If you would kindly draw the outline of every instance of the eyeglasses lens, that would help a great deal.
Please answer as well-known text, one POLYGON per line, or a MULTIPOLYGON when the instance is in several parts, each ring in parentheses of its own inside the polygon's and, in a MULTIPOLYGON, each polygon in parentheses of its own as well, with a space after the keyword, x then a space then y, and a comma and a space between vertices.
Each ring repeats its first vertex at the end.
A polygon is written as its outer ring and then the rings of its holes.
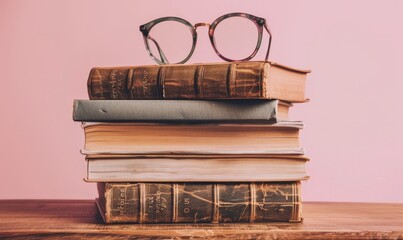
POLYGON ((223 56, 232 60, 241 60, 246 58, 250 56, 254 51, 257 45, 258 39, 258 29, 254 22, 247 18, 236 16, 225 19, 218 23, 215 29, 214 34, 215 45, 218 52, 223 56))
POLYGON ((153 26, 150 31, 147 39, 150 51, 155 58, 162 62, 167 63, 178 63, 184 60, 190 53, 192 48, 193 42, 192 33, 188 26, 182 23, 177 21, 172 21, 170 20, 161 22, 153 26))

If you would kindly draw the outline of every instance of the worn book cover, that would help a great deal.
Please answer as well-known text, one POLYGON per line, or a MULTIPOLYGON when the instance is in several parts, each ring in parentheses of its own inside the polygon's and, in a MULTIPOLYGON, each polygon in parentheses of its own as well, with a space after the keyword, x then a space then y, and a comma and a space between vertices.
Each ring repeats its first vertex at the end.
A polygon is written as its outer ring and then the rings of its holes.
POLYGON ((301 187, 300 182, 260 182, 256 183, 224 183, 220 184, 212 183, 98 183, 99 198, 97 200, 97 204, 105 223, 224 223, 247 222, 300 222, 302 218, 301 213, 301 187))
POLYGON ((288 112, 292 104, 283 101, 275 100, 173 100, 138 100, 134 101, 130 100, 74 100, 73 111, 73 120, 78 121, 91 121, 95 122, 116 121, 155 121, 160 122, 169 121, 200 122, 217 121, 221 122, 228 121, 257 121, 274 122, 284 120, 288 120, 288 112))
POLYGON ((91 70, 88 80, 88 93, 91 100, 98 100, 109 99, 113 100, 136 99, 278 99, 290 102, 305 102, 305 86, 307 74, 311 71, 296 69, 272 62, 264 61, 249 61, 243 62, 196 64, 176 64, 120 67, 96 67, 91 70))

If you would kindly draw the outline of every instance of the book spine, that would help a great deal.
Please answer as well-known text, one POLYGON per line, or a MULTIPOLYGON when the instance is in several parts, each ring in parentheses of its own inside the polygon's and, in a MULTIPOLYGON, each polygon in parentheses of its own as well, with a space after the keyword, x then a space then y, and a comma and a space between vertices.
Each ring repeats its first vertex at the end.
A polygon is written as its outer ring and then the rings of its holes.
POLYGON ((105 185, 99 193, 103 199, 105 223, 223 223, 246 222, 301 222, 301 194, 299 182, 272 182, 270 183, 227 183, 223 184, 213 183, 97 183, 101 185, 105 185))
MULTIPOLYGON (((234 100, 230 101, 218 100, 141 100, 134 101, 128 100, 74 100, 73 117, 73 121, 93 121, 97 122, 110 121, 206 121, 272 121, 274 122, 280 119, 279 115, 288 113, 289 106, 281 106, 285 110, 280 114, 279 100, 248 100, 234 100)), ((281 120, 286 120, 286 118, 281 118, 281 120)))
POLYGON ((90 100, 108 100, 153 99, 209 99, 232 98, 242 99, 243 98, 265 98, 265 84, 264 80, 268 70, 269 63, 265 62, 243 62, 239 63, 213 64, 173 65, 125 67, 109 68, 93 68, 89 74, 88 85, 88 92, 90 100))

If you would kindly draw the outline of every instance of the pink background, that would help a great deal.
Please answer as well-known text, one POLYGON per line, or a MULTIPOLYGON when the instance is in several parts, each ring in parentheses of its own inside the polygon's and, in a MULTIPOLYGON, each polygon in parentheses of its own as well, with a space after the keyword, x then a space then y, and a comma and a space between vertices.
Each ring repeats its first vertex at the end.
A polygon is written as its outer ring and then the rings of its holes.
MULTIPOLYGON (((402 17, 398 16, 403 8, 403 1, 220 1, 150 1, 56 1, 52 0, 26 1, 2 0, 0 4, 0 59, 1 87, 0 102, 1 118, 0 131, 1 137, 0 198, 51 198, 80 199, 93 198, 97 195, 95 185, 82 182, 86 172, 84 158, 79 152, 84 139, 80 124, 72 121, 72 99, 87 99, 86 80, 91 67, 145 64, 153 64, 152 60, 147 56, 138 26, 156 18, 164 16, 179 16, 191 22, 211 22, 223 14, 236 11, 242 11, 266 18, 274 36, 270 60, 296 67, 312 69, 307 85, 307 96, 311 99, 310 103, 296 105, 291 114, 292 119, 305 121, 306 127, 302 133, 302 144, 311 160, 307 167, 312 179, 303 184, 303 199, 309 201, 403 202, 403 161, 400 153, 403 149, 402 107, 399 103, 403 89, 403 79, 398 77, 398 65, 402 66, 403 47, 402 17)), ((209 45, 206 29, 200 29, 198 44, 192 62, 220 61, 209 45)))

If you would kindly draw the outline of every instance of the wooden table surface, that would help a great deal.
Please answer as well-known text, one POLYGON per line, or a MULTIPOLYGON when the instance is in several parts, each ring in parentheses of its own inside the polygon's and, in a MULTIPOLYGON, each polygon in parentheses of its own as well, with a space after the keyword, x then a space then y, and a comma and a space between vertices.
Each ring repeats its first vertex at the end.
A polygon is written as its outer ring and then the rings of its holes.
POLYGON ((0 238, 31 239, 49 238, 82 239, 133 239, 137 238, 144 239, 194 239, 198 238, 209 239, 403 239, 403 204, 342 203, 325 203, 311 202, 303 203, 303 213, 304 219, 303 223, 265 223, 243 224, 172 224, 144 225, 129 224, 111 225, 104 225, 93 200, 0 200, 0 238))

